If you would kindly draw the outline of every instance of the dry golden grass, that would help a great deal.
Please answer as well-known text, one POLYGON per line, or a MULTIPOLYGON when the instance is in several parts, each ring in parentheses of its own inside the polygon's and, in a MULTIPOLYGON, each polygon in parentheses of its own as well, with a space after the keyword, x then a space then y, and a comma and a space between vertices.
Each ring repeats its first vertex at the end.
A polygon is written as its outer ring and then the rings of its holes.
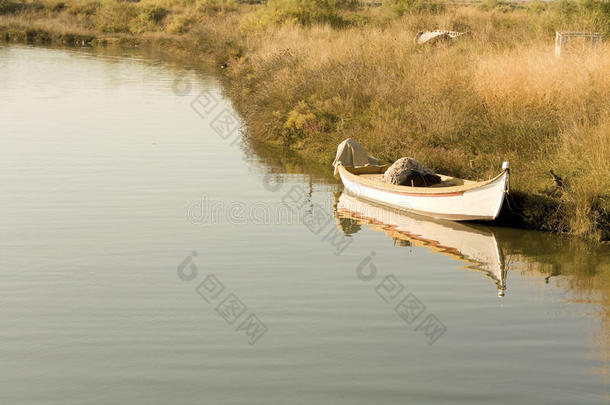
MULTIPOLYGON (((247 58, 234 62, 230 72, 232 94, 250 125, 252 138, 266 142, 279 143, 323 161, 330 160, 336 143, 348 136, 358 138, 373 153, 390 160, 409 154, 440 171, 472 178, 482 178, 496 173, 502 160, 510 160, 513 168, 513 190, 520 195, 537 195, 536 203, 524 208, 530 211, 523 222, 535 227, 553 211, 553 219, 541 228, 560 230, 595 238, 606 237, 610 187, 606 161, 610 161, 607 133, 610 87, 610 52, 607 44, 593 52, 559 58, 554 57, 552 32, 520 41, 524 34, 520 28, 493 30, 486 26, 474 36, 452 46, 416 47, 411 39, 422 26, 422 16, 410 14, 386 27, 368 26, 337 31, 330 27, 272 26, 249 39, 247 58), (563 189, 556 190, 549 169, 557 172, 566 180, 563 189)), ((457 20, 471 28, 480 23, 486 13, 463 8, 448 15, 428 17, 432 22, 457 20)))
POLYGON ((510 160, 513 170, 512 190, 519 199, 517 220, 522 226, 566 232, 593 238, 610 237, 610 150, 610 49, 607 43, 595 51, 555 58, 552 50, 555 29, 594 29, 610 35, 610 9, 605 2, 543 4, 507 11, 504 3, 489 3, 489 12, 475 7, 447 8, 443 13, 414 10, 398 16, 392 7, 334 10, 302 9, 305 23, 277 4, 293 4, 288 0, 264 6, 217 0, 145 0, 136 5, 107 0, 97 3, 80 0, 57 10, 57 5, 0 18, 0 29, 15 27, 35 28, 53 33, 83 32, 106 38, 121 37, 154 44, 178 44, 193 56, 213 54, 219 63, 226 63, 227 89, 245 119, 252 140, 285 147, 323 163, 330 163, 336 146, 344 137, 354 137, 382 159, 393 160, 408 154, 441 172, 477 179, 496 174, 503 160, 510 160), (416 46, 412 39, 419 30, 439 28, 468 31, 472 34, 452 45, 416 46), (556 188, 549 173, 551 169, 565 179, 563 188, 556 188), (316 17, 325 23, 310 22, 316 17))

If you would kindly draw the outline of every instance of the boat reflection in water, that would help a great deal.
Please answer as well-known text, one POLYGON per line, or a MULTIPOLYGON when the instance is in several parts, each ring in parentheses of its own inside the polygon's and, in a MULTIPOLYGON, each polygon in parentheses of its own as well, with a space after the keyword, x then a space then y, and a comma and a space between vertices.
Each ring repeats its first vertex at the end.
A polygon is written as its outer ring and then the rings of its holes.
POLYGON ((564 301, 579 305, 585 304, 593 305, 592 309, 583 305, 581 311, 589 311, 600 320, 592 335, 593 346, 598 348, 601 359, 599 371, 606 379, 610 379, 609 365, 610 361, 610 246, 606 244, 593 244, 577 238, 568 238, 544 233, 506 228, 492 228, 478 224, 469 224, 431 219, 382 207, 342 192, 335 195, 335 217, 338 225, 346 235, 357 233, 364 224, 375 230, 384 232, 393 239, 398 246, 423 246, 462 262, 465 268, 480 271, 495 282, 500 297, 505 295, 508 267, 522 278, 529 277, 531 286, 558 288, 564 292, 560 295, 564 301))
POLYGON ((424 246, 435 252, 446 255, 465 264, 465 268, 482 272, 496 283, 498 296, 504 297, 506 289, 507 268, 502 250, 493 232, 486 228, 454 222, 421 217, 413 214, 400 212, 356 198, 344 192, 340 196, 336 205, 335 214, 338 225, 345 234, 352 234, 358 232, 362 225, 370 225, 372 229, 384 232, 394 240, 396 245, 405 246, 424 246))

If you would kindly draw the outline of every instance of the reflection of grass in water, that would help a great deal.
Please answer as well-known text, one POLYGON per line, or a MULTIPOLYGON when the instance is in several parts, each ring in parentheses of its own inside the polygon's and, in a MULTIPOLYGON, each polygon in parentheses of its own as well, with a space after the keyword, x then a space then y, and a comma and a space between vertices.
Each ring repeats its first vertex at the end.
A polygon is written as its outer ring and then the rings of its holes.
POLYGON ((440 172, 475 179, 496 175, 502 160, 512 161, 512 188, 521 198, 519 205, 524 226, 563 231, 595 238, 610 237, 610 106, 607 96, 610 92, 610 46, 603 44, 597 52, 557 59, 553 55, 554 30, 593 30, 610 35, 610 9, 605 1, 543 3, 511 7, 503 1, 488 1, 481 7, 448 8, 427 1, 387 0, 383 7, 357 7, 353 1, 270 0, 267 5, 249 5, 231 0, 145 0, 137 4, 110 0, 94 1, 81 0, 17 2, 13 0, 0 0, 0 31, 24 40, 77 42, 95 37, 100 42, 153 44, 174 53, 198 58, 212 53, 225 67, 228 89, 248 126, 250 138, 289 149, 324 165, 331 161, 338 142, 347 136, 358 138, 373 154, 389 161, 408 154, 440 172), (419 30, 441 28, 472 32, 452 45, 416 46, 412 39, 419 30), (566 179, 562 191, 554 188, 549 168, 566 179))
MULTIPOLYGON (((610 359, 610 245, 591 244, 579 239, 564 237, 537 232, 521 231, 505 228, 474 225, 471 232, 483 232, 493 236, 498 243, 509 272, 516 271, 544 278, 565 291, 564 297, 571 302, 592 304, 599 308, 600 327, 596 335, 594 346, 599 348, 602 366, 601 373, 608 379, 608 363, 610 359)), ((450 246, 439 246, 435 241, 426 239, 421 235, 412 235, 405 230, 397 231, 395 225, 380 222, 376 219, 367 217, 357 212, 336 210, 335 214, 338 225, 346 234, 355 229, 352 224, 369 225, 371 229, 383 232, 392 238, 397 246, 425 246, 439 253, 444 253, 458 261, 465 260, 471 262, 466 268, 487 272, 485 263, 475 263, 464 258, 460 252, 450 246)), ((496 275, 490 274, 491 279, 497 280, 496 275)), ((389 209, 378 208, 385 211, 389 209)))
POLYGON ((284 173, 293 174, 306 174, 312 177, 316 182, 325 183, 337 183, 329 169, 329 163, 324 164, 309 161, 294 151, 276 145, 259 142, 252 139, 248 139, 244 146, 245 153, 259 160, 263 163, 284 173))
POLYGON ((564 276, 558 284, 559 288, 565 288, 570 294, 570 301, 590 303, 599 306, 600 328, 596 344, 599 345, 602 357, 601 361, 603 365, 601 372, 608 379, 608 366, 610 359, 610 245, 589 244, 582 240, 533 232, 520 232, 504 229, 498 229, 496 233, 505 255, 523 264, 525 272, 546 277, 549 282, 553 277, 564 276))

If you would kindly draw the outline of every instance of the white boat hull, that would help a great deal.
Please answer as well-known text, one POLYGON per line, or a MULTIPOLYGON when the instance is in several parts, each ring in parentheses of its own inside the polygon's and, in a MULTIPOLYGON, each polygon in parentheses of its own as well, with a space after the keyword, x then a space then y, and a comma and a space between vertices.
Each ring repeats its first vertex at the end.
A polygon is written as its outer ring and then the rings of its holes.
MULTIPOLYGON (((357 176, 351 175, 344 168, 338 172, 347 191, 354 196, 392 207, 393 208, 441 219, 447 219, 456 221, 475 220, 495 220, 499 214, 508 188, 509 174, 508 169, 491 181, 479 187, 463 191, 451 192, 444 192, 442 188, 438 188, 438 193, 412 193, 388 189, 358 182, 357 176)), ((402 187, 406 190, 410 187, 402 187)))

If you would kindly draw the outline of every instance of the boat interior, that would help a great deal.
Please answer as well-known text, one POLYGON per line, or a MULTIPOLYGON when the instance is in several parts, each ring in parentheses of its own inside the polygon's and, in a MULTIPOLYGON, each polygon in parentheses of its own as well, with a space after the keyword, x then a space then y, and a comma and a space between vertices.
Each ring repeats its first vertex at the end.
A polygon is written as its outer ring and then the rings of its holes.
MULTIPOLYGON (((383 181, 383 173, 392 165, 388 164, 378 166, 372 165, 360 167, 355 167, 343 166, 347 171, 359 177, 376 183, 389 184, 383 181)), ((428 186, 427 188, 438 188, 462 186, 471 186, 480 185, 481 182, 472 181, 444 175, 440 174, 436 174, 441 177, 441 183, 428 186)))
MULTIPOLYGON (((438 174, 441 178, 441 183, 436 184, 427 186, 427 188, 437 188, 458 186, 477 183, 476 182, 457 178, 449 176, 442 175, 438 174)), ((359 176, 376 182, 384 182, 383 177, 383 173, 379 174, 363 174, 359 176)))

